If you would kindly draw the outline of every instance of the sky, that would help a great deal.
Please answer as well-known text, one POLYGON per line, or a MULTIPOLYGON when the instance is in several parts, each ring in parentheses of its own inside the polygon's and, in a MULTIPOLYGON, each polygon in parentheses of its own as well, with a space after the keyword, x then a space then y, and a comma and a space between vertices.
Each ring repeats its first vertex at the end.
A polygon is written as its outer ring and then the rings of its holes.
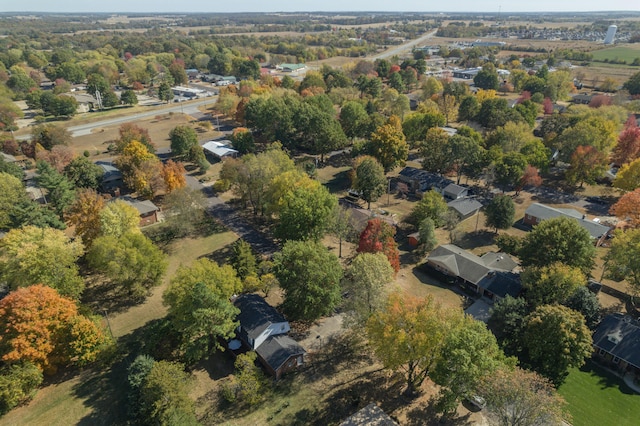
POLYGON ((1 0, 0 12, 14 12, 18 11, 35 12, 145 12, 154 13, 177 12, 264 12, 323 11, 399 11, 436 12, 486 12, 491 13, 500 12, 579 11, 608 11, 627 10, 640 11, 640 1, 636 0, 544 0, 526 1, 502 0, 459 0, 452 2, 442 2, 431 0, 326 0, 319 1, 294 0, 244 0, 226 1, 204 0, 187 0, 182 2, 155 0, 56 0, 23 0, 17 1, 1 0))

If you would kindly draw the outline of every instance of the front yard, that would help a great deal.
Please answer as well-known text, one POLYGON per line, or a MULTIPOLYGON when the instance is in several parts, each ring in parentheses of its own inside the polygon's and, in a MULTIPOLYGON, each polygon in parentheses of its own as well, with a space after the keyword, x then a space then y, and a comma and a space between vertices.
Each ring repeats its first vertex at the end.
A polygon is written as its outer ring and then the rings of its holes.
POLYGON ((634 392, 618 377, 600 367, 590 360, 580 369, 572 369, 565 382, 559 389, 559 393, 564 397, 568 404, 568 409, 572 416, 571 423, 574 426, 607 425, 625 426, 637 425, 640 418, 640 395, 634 392))

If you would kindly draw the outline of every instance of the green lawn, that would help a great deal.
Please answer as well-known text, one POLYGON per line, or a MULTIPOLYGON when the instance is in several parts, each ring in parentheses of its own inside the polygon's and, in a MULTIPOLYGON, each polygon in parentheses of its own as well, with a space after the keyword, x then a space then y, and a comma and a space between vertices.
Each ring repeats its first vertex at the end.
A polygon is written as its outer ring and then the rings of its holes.
POLYGON ((572 417, 571 423, 575 426, 608 425, 625 426, 637 425, 640 418, 640 395, 633 392, 621 379, 606 371, 590 361, 580 369, 572 369, 566 381, 559 389, 559 393, 564 397, 568 404, 568 409, 572 417))
POLYGON ((636 58, 640 58, 640 46, 636 47, 622 46, 617 47, 613 47, 599 50, 592 52, 594 60, 601 61, 607 59, 611 60, 615 59, 620 60, 626 60, 627 63, 631 63, 636 58))

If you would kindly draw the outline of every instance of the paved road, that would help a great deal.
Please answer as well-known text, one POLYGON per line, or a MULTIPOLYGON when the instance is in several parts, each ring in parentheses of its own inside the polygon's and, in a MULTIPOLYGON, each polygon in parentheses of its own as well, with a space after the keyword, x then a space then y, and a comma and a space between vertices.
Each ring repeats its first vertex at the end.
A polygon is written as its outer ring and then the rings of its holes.
POLYGON ((416 39, 407 42, 401 45, 393 47, 384 52, 368 57, 372 60, 389 58, 393 56, 398 55, 402 52, 410 50, 414 47, 435 36, 438 30, 434 30, 416 39))
POLYGON ((208 214, 216 219, 251 245, 255 252, 265 255, 271 255, 280 249, 278 245, 270 238, 261 232, 257 230, 247 222, 232 208, 213 193, 211 187, 206 187, 200 183, 197 179, 191 176, 186 176, 187 184, 190 188, 202 191, 206 197, 207 205, 206 209, 208 214))

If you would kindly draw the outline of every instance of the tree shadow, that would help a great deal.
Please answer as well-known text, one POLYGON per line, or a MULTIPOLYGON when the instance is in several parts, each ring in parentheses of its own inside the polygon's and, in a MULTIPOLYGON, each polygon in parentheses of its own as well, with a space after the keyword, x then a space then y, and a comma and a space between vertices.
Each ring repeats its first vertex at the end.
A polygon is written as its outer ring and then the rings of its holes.
POLYGON ((494 240, 497 234, 489 230, 485 229, 464 234, 464 235, 457 239, 456 245, 461 248, 467 250, 483 246, 489 246, 494 244, 494 240))
POLYGON ((407 420, 406 424, 410 426, 422 426, 426 425, 431 426, 441 425, 462 426, 470 426, 474 424, 470 419, 471 413, 468 413, 462 416, 456 414, 452 416, 442 417, 437 411, 435 407, 435 398, 431 398, 426 406, 422 405, 418 406, 407 412, 406 416, 407 420))
POLYGON ((124 311, 143 302, 144 298, 136 298, 128 297, 125 291, 118 285, 98 275, 94 275, 89 279, 88 284, 83 292, 81 300, 84 305, 88 306, 95 312, 107 315, 124 311))
POLYGON ((338 173, 334 175, 332 179, 328 181, 325 185, 329 190, 332 193, 340 192, 349 189, 350 185, 350 181, 347 169, 338 173))
POLYGON ((233 247, 231 243, 219 249, 199 257, 200 258, 206 258, 220 265, 230 264, 233 256, 233 247))
POLYGON ((636 393, 624 383, 623 379, 591 360, 587 360, 584 365, 580 367, 580 371, 587 373, 593 377, 597 378, 600 389, 613 388, 617 387, 621 393, 629 395, 635 395, 636 393))

